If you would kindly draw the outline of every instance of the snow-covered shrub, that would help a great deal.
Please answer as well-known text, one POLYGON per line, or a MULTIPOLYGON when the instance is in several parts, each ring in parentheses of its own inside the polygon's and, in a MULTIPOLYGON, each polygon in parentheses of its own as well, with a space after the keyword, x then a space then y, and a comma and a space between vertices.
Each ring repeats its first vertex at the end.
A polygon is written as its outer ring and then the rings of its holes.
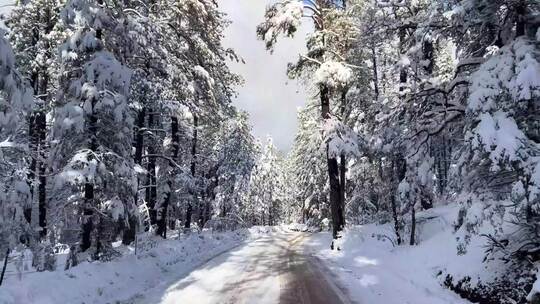
MULTIPOLYGON (((464 149, 459 164, 465 183, 464 194, 460 199, 462 207, 456 223, 458 246, 458 253, 465 254, 472 238, 484 238, 487 245, 486 262, 499 259, 507 262, 509 266, 508 281, 518 277, 526 278, 530 289, 530 270, 534 263, 540 260, 540 237, 537 226, 540 215, 540 151, 538 147, 538 122, 530 118, 532 114, 540 109, 540 56, 537 43, 525 37, 520 37, 509 44, 492 52, 489 58, 471 77, 472 81, 467 106, 467 120, 464 149)), ((511 298, 523 300, 524 296, 522 292, 511 298)), ((486 291, 496 297, 499 288, 493 288, 492 292, 486 291)), ((476 291, 491 289, 484 286, 476 291)))

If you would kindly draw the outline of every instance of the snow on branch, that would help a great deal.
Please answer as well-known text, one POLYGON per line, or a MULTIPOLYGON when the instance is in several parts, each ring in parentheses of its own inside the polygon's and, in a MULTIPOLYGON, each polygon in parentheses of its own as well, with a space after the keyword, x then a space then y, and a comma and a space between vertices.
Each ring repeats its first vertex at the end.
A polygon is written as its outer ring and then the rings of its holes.
POLYGON ((336 158, 342 155, 351 155, 357 157, 360 151, 358 139, 358 135, 354 131, 344 124, 338 119, 332 116, 324 120, 322 128, 323 143, 321 149, 327 150, 327 157, 330 159, 336 158))
MULTIPOLYGON (((30 108, 33 103, 33 91, 19 74, 15 68, 15 58, 11 47, 8 41, 3 38, 0 38, 0 90, 4 91, 7 95, 7 100, 10 104, 10 108, 17 110, 25 110, 30 108)), ((4 30, 0 30, 0 36, 4 36, 4 30)))
POLYGON ((276 42, 279 35, 282 34, 291 38, 297 30, 301 23, 301 19, 303 16, 304 5, 302 1, 294 0, 285 0, 287 1, 279 2, 267 8, 264 22, 257 26, 257 35, 259 39, 264 41, 267 49, 272 50, 276 42))
POLYGON ((331 88, 342 88, 347 86, 351 80, 353 74, 351 69, 343 64, 343 63, 331 61, 327 61, 322 64, 318 69, 315 74, 315 82, 318 84, 323 84, 331 88))

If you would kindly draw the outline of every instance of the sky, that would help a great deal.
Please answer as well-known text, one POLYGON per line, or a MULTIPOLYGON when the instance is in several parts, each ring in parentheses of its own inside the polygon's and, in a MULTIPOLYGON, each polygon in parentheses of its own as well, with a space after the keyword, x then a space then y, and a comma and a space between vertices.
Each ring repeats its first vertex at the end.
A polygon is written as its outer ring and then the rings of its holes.
POLYGON ((237 107, 249 113, 254 135, 262 140, 268 135, 272 136, 275 146, 284 152, 290 151, 297 128, 297 108, 305 104, 307 94, 302 85, 295 80, 289 80, 286 74, 287 63, 296 61, 299 53, 305 51, 305 38, 310 29, 308 24, 303 25, 294 38, 285 38, 281 39, 272 54, 265 49, 264 43, 256 39, 256 26, 263 21, 266 6, 273 0, 218 0, 221 9, 227 13, 229 18, 232 22, 225 34, 224 46, 233 48, 246 63, 230 63, 232 71, 242 76, 245 82, 243 87, 238 88, 239 95, 235 101, 237 107))
MULTIPOLYGON (((306 93, 302 85, 295 80, 290 80, 286 75, 287 63, 296 61, 299 53, 305 51, 305 38, 310 28, 309 24, 303 25, 294 38, 284 38, 280 40, 272 54, 265 49, 264 43, 256 39, 256 26, 263 21, 266 6, 274 0, 218 0, 221 10, 225 11, 232 22, 225 34, 224 46, 235 49, 238 55, 244 59, 246 64, 231 62, 230 66, 233 72, 241 75, 245 82, 243 86, 238 88, 238 96, 234 102, 237 107, 249 113, 254 135, 264 141, 265 137, 270 135, 278 149, 288 153, 292 145, 297 128, 297 108, 305 104, 306 98, 306 93)), ((0 0, 0 14, 7 11, 14 0, 0 0)))

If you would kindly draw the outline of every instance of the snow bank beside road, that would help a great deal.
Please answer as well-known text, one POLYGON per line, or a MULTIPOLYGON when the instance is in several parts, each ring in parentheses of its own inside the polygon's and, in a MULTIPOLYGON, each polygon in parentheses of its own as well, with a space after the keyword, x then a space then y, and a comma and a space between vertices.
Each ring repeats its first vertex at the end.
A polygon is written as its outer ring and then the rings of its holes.
POLYGON ((341 280, 346 286, 352 298, 360 303, 410 304, 459 304, 470 303, 451 291, 441 286, 439 273, 449 270, 455 273, 483 273, 482 254, 474 254, 463 256, 457 256, 455 237, 446 223, 455 214, 453 209, 446 207, 441 207, 431 211, 426 222, 421 224, 420 244, 416 246, 403 245, 394 247, 392 243, 394 234, 391 225, 373 225, 357 226, 350 228, 345 232, 342 241, 342 251, 330 251, 331 234, 327 232, 315 234, 306 242, 306 250, 324 262, 341 280))
POLYGON ((166 283, 188 273, 193 269, 212 258, 248 240, 272 233, 272 229, 257 227, 232 232, 216 233, 208 232, 196 233, 176 239, 162 240, 155 242, 156 246, 141 252, 137 255, 129 254, 110 262, 86 262, 66 271, 60 269, 53 272, 44 272, 23 274, 21 281, 15 276, 8 277, 0 288, 0 304, 29 304, 84 303, 112 303, 136 297, 144 291, 166 283))

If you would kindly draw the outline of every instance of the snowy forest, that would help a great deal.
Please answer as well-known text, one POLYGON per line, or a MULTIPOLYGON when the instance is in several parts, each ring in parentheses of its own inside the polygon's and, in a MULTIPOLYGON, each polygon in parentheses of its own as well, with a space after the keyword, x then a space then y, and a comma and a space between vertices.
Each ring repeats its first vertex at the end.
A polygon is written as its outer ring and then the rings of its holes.
MULTIPOLYGON (((244 63, 239 51, 225 46, 223 40, 231 21, 221 8, 221 0, 19 0, 2 18, 0 53, 0 303, 316 303, 401 304, 475 303, 488 304, 540 303, 540 1, 534 0, 270 0, 257 26, 250 29, 269 54, 285 40, 300 39, 306 48, 287 65, 287 77, 302 84, 309 96, 297 113, 298 126, 290 152, 277 149, 272 139, 253 136, 250 114, 233 103, 245 80, 230 69, 231 62, 244 63), (297 36, 300 26, 308 26, 310 32, 305 38, 297 36)), ((262 62, 258 73, 266 73, 262 62)))

